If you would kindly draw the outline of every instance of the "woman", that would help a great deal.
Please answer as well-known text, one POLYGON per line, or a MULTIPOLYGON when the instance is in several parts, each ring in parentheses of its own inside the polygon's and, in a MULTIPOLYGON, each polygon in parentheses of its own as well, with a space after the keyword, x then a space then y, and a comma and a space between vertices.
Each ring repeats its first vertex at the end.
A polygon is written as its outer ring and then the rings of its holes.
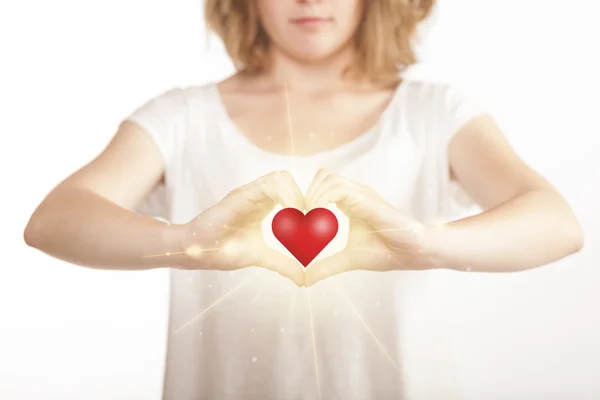
POLYGON ((520 271, 541 266, 578 251, 584 243, 580 227, 568 205, 553 187, 516 155, 488 113, 451 85, 403 79, 402 71, 415 62, 410 44, 417 25, 429 15, 434 0, 266 0, 246 1, 206 0, 206 22, 222 39, 239 72, 220 83, 169 90, 149 101, 126 118, 106 150, 55 188, 35 211, 25 231, 26 243, 53 256, 78 265, 107 269, 171 268, 170 331, 164 389, 164 399, 459 399, 460 387, 441 307, 445 298, 435 290, 435 282, 456 280, 455 271, 494 272, 520 271), (275 207, 291 207, 306 211, 335 204, 341 228, 348 228, 346 247, 344 229, 335 237, 336 251, 324 252, 306 268, 271 243, 270 218, 275 207), (484 210, 473 216, 474 204, 484 210))

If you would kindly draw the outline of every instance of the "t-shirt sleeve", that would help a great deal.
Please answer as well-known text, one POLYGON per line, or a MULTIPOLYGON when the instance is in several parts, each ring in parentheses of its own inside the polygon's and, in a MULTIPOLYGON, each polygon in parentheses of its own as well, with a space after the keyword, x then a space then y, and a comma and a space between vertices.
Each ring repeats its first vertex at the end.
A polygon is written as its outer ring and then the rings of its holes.
POLYGON ((465 124, 477 117, 490 114, 488 108, 477 98, 460 87, 445 84, 442 89, 438 111, 439 120, 438 131, 438 140, 436 144, 437 173, 439 178, 441 219, 454 219, 473 214, 479 209, 474 201, 457 182, 451 179, 449 153, 449 146, 452 140, 465 124))
POLYGON ((163 158, 165 163, 165 169, 170 166, 175 152, 178 140, 182 134, 181 129, 184 121, 187 103, 184 89, 178 88, 174 88, 160 94, 152 98, 133 111, 126 119, 135 123, 145 130, 155 143, 163 158))
POLYGON ((135 209, 139 213, 167 220, 169 219, 169 196, 168 183, 175 167, 175 160, 183 139, 187 113, 187 103, 184 88, 173 88, 158 95, 148 100, 127 116, 126 120, 134 123, 141 127, 150 137, 154 142, 163 158, 164 163, 166 184, 158 184, 135 209))

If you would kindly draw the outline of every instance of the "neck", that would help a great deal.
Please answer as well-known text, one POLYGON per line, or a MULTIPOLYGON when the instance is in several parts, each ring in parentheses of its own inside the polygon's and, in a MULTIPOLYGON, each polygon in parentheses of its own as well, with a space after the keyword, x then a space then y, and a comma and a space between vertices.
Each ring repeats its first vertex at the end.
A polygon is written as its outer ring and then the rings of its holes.
POLYGON ((285 87, 291 92, 299 92, 308 93, 334 91, 353 86, 358 86, 362 83, 355 80, 351 80, 343 75, 346 68, 352 64, 355 56, 354 52, 350 49, 345 49, 325 60, 314 62, 299 61, 277 51, 273 52, 272 67, 265 75, 265 79, 271 84, 280 87, 285 87))

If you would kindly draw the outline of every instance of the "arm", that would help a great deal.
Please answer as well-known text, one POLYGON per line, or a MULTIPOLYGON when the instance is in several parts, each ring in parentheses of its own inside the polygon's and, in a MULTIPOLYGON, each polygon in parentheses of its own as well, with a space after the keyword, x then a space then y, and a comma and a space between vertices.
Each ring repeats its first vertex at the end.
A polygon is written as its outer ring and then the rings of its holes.
POLYGON ((43 201, 34 212, 24 232, 24 238, 27 244, 52 256, 77 265, 103 269, 146 269, 178 265, 185 256, 172 256, 144 257, 151 255, 180 252, 179 228, 130 211, 162 178, 164 167, 162 157, 152 139, 138 126, 126 121, 120 127, 116 134, 103 152, 91 162, 59 184, 43 201))
POLYGON ((453 176, 469 195, 484 209, 483 213, 430 229, 426 237, 423 256, 431 266, 451 269, 488 272, 509 272, 530 269, 558 260, 580 250, 583 245, 583 232, 570 207, 555 188, 520 159, 511 147, 491 117, 481 116, 467 123, 454 137, 449 148, 450 165, 453 176))

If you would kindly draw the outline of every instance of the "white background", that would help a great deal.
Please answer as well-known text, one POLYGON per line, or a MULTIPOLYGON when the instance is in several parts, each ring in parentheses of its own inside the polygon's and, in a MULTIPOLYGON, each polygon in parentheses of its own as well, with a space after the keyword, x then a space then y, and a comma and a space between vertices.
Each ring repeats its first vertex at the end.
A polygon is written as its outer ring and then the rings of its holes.
MULTIPOLYGON (((171 87, 218 79, 233 71, 217 41, 208 50, 200 0, 107 0, 96 2, 65 0, 0 2, 0 143, 2 220, 0 226, 0 399, 145 399, 159 399, 166 332, 166 272, 101 272, 71 266, 26 247, 21 234, 33 209, 58 182, 101 151, 123 117, 148 98, 171 87)), ((598 186, 600 181, 599 70, 597 43, 600 33, 597 18, 600 6, 597 0, 546 1, 538 0, 442 0, 420 50, 423 62, 413 73, 459 84, 486 101, 518 152, 563 192, 580 218, 586 233, 586 246, 583 252, 541 269, 513 275, 478 276, 469 280, 459 305, 457 346, 465 387, 470 399, 600 399, 600 212, 598 186)))

